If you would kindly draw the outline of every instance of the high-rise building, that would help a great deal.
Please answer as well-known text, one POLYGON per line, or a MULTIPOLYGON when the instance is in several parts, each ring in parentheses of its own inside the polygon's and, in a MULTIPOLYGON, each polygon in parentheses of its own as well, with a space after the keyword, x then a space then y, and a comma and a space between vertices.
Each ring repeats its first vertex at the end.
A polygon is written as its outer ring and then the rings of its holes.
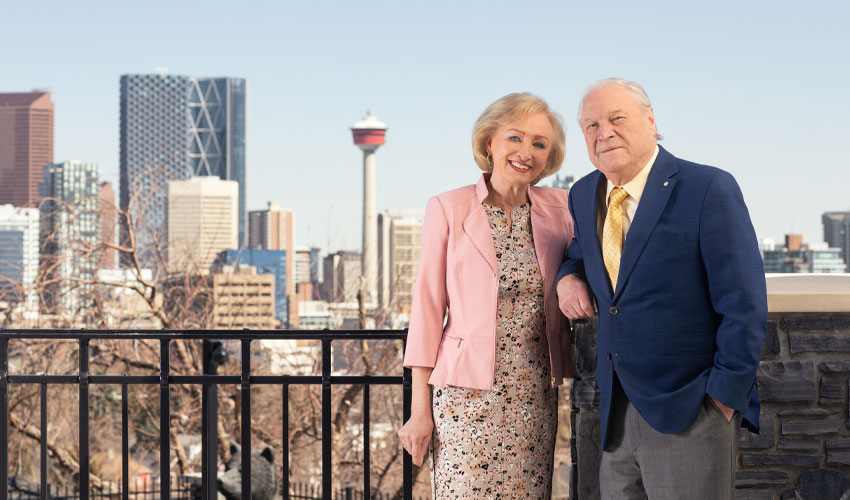
POLYGON ((288 296, 285 292, 285 288, 287 268, 287 255, 285 250, 246 249, 242 250, 229 249, 219 253, 214 265, 214 270, 227 266, 251 266, 259 274, 270 274, 274 276, 275 304, 274 316, 289 328, 294 328, 297 323, 295 317, 290 321, 288 296))
MULTIPOLYGON (((251 210, 248 216, 249 224, 248 248, 270 250, 284 250, 287 256, 294 256, 294 211, 290 209, 281 209, 278 203, 269 201, 267 210, 251 210)), ((285 316, 296 320, 297 316, 296 275, 296 259, 288 258, 286 262, 287 267, 285 275, 286 281, 282 292, 287 298, 287 303, 290 308, 285 316)))
POLYGON ((238 182, 209 177, 196 177, 183 181, 169 181, 168 186, 168 258, 169 266, 172 271, 197 270, 203 273, 207 272, 221 251, 238 247, 238 182))
POLYGON ((54 108, 49 92, 33 92, 25 93, 0 93, 0 181, 0 204, 9 204, 20 206, 32 204, 37 200, 39 184, 42 180, 43 170, 46 165, 53 163, 53 137, 54 127, 53 118, 54 108))
POLYGON ((378 215, 379 266, 378 283, 379 304, 384 311, 396 313, 409 313, 412 304, 416 275, 418 271, 421 252, 424 212, 417 210, 389 210, 378 215))
POLYGON ((320 249, 316 247, 309 248, 295 248, 295 280, 296 284, 303 284, 307 283, 316 284, 320 283, 319 272, 320 264, 319 257, 320 249))
POLYGON ((42 181, 39 186, 39 195, 42 199, 40 237, 41 252, 40 261, 42 272, 48 284, 44 287, 42 307, 47 311, 74 316, 87 312, 91 301, 87 299, 95 289, 92 283, 95 278, 100 258, 99 182, 99 170, 96 164, 73 160, 62 163, 55 163, 44 167, 42 181))
POLYGON ((327 255, 324 259, 323 299, 328 302, 336 303, 345 302, 356 302, 361 286, 360 280, 362 269, 361 255, 358 251, 340 251, 327 255))
MULTIPOLYGON (((195 176, 213 176, 238 182, 238 242, 241 247, 246 241, 245 182, 245 106, 246 86, 244 78, 203 78, 162 73, 123 75, 120 80, 120 179, 119 194, 121 210, 131 210, 139 255, 146 263, 151 261, 155 243, 167 241, 167 182, 174 180, 185 180, 195 176)), ((126 242, 130 228, 121 223, 121 240, 126 242)))
POLYGON ((822 217, 822 221, 824 228, 824 241, 831 247, 840 249, 840 256, 845 264, 847 271, 850 271, 850 212, 825 212, 822 217))
POLYGON ((111 183, 105 181, 98 184, 99 190, 98 198, 99 206, 100 228, 101 241, 105 244, 101 252, 98 267, 101 269, 115 269, 117 262, 116 260, 117 254, 116 249, 105 246, 109 244, 115 245, 116 226, 117 218, 117 208, 114 189, 112 187, 111 183))
POLYGON ((223 329, 247 328, 252 329, 272 329, 277 328, 278 322, 275 318, 275 277, 270 274, 258 274, 253 266, 236 265, 217 268, 213 278, 213 320, 214 328, 223 329))
POLYGON ((26 310, 31 311, 38 311, 38 291, 34 289, 38 271, 39 255, 39 210, 35 208, 20 208, 7 204, 0 206, 0 301, 7 302, 23 303, 26 310))

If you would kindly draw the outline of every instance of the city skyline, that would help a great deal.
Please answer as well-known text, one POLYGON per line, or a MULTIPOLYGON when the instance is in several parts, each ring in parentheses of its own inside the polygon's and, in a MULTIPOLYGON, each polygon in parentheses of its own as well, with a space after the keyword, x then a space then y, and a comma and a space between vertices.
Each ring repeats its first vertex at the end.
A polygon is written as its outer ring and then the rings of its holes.
MULTIPOLYGON (((376 2, 327 6, 263 4, 235 11, 227 22, 234 35, 210 41, 203 51, 189 42, 197 35, 181 24, 189 11, 200 25, 221 22, 214 7, 199 13, 191 4, 168 6, 169 17, 158 14, 166 4, 154 2, 127 25, 118 21, 130 13, 127 6, 114 6, 94 12, 81 6, 47 2, 51 14, 38 33, 16 23, 0 35, 0 43, 27 49, 0 51, 4 75, 1 92, 18 92, 48 87, 55 107, 55 161, 77 158, 99 164, 106 180, 118 185, 118 95, 120 74, 153 73, 156 66, 168 66, 170 74, 244 77, 248 85, 246 140, 247 210, 260 209, 273 200, 297 212, 296 245, 321 247, 327 252, 360 248, 361 154, 351 143, 349 125, 364 116, 367 108, 390 127, 377 170, 377 213, 390 208, 422 209, 428 197, 478 179, 469 145, 471 126, 487 104, 507 92, 528 90, 542 96, 563 115, 567 130, 567 158, 560 173, 579 177, 593 170, 573 118, 585 86, 602 77, 621 76, 643 83, 652 99, 664 146, 676 155, 729 170, 740 182, 759 236, 781 240, 785 233, 801 233, 809 242, 823 241, 822 212, 850 210, 843 187, 850 182, 850 169, 842 150, 850 102, 840 96, 850 71, 843 49, 850 45, 850 36, 842 26, 850 10, 844 3, 742 5, 722 2, 709 8, 664 4, 648 7, 621 3, 602 10, 592 5, 542 3, 538 9, 498 2, 486 6, 439 3, 425 7, 376 2), (157 26, 157 37, 146 36, 148 26, 157 26)), ((33 19, 32 5, 10 5, 10 18, 33 19)))

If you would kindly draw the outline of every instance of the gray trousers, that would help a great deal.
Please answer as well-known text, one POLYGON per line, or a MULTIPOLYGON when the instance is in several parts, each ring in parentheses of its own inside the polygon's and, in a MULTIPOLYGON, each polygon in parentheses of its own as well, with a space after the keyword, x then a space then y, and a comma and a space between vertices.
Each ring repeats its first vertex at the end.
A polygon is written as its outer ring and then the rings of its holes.
POLYGON ((639 414, 628 400, 615 374, 608 442, 602 454, 600 470, 600 490, 602 500, 642 499, 665 500, 693 499, 698 500, 731 500, 734 496, 735 461, 738 450, 738 433, 741 417, 737 411, 731 421, 727 421, 718 407, 706 396, 697 419, 691 427, 677 434, 664 434, 653 429, 639 414))

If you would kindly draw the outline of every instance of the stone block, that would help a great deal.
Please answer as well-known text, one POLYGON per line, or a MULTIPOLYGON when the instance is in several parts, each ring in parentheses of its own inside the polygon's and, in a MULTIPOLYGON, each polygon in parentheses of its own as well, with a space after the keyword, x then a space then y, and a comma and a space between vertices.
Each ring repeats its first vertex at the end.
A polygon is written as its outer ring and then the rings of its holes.
POLYGON ((780 450, 805 451, 820 451, 821 445, 821 441, 817 439, 793 438, 784 438, 779 441, 778 448, 780 450))
POLYGON ((813 500, 838 500, 850 498, 850 481, 846 475, 839 471, 830 469, 819 468, 817 469, 804 472, 801 476, 794 488, 784 493, 781 498, 784 500, 788 499, 813 500))
POLYGON ((579 320, 573 322, 573 329, 575 336, 576 349, 591 349, 595 351, 597 347, 596 322, 588 320, 579 320))
POLYGON ((827 462, 830 464, 845 465, 850 465, 850 439, 846 438, 833 438, 826 441, 827 462))
POLYGON ((739 431, 739 447, 749 449, 765 449, 773 447, 775 439, 775 432, 774 413, 762 413, 759 417, 760 426, 758 435, 744 428, 739 431))
POLYGON ((791 333, 789 336, 789 346, 792 354, 797 354, 805 352, 845 352, 850 351, 850 335, 842 334, 811 334, 791 333))
POLYGON ((576 380, 572 383, 571 390, 571 402, 574 408, 586 409, 599 407, 600 396, 596 384, 595 379, 576 380))
POLYGON ((820 401, 823 403, 840 403, 845 399, 846 393, 841 379, 829 376, 825 376, 821 378, 820 397, 820 401))
POLYGON ((807 317, 786 317, 781 319, 780 324, 780 328, 785 331, 819 331, 824 332, 829 331, 850 330, 850 317, 842 316, 811 316, 807 317))
POLYGON ((831 414, 828 410, 820 408, 804 408, 802 409, 795 409, 781 410, 779 413, 780 416, 819 416, 823 417, 831 415, 831 414))
POLYGON ((766 470, 762 471, 737 471, 735 479, 736 488, 771 485, 782 485, 788 483, 789 477, 786 472, 778 470, 766 470))
POLYGON ((576 492, 570 491, 570 498, 600 498, 599 481, 599 470, 602 453, 600 442, 600 425, 598 412, 592 411, 582 411, 577 418, 575 431, 577 436, 577 469, 576 492))
POLYGON ((814 374, 814 363, 810 361, 796 361, 773 361, 760 363, 757 376, 759 396, 762 401, 788 402, 795 401, 814 401, 816 397, 816 388, 814 374))
POLYGON ((822 455, 813 454, 791 453, 779 453, 775 452, 761 453, 745 452, 741 454, 742 466, 749 467, 780 466, 799 466, 811 468, 818 467, 822 459, 822 455))
POLYGON ((818 364, 818 369, 823 373, 843 373, 850 372, 850 360, 839 360, 835 361, 823 361, 818 364))
POLYGON ((579 378, 591 377, 595 376, 596 364, 596 357, 597 351, 595 349, 576 348, 576 368, 579 378))
POLYGON ((737 500, 772 500, 771 494, 769 490, 751 489, 748 488, 744 489, 736 489, 734 499, 737 500))
POLYGON ((780 355, 781 350, 777 326, 775 321, 768 321, 766 331, 766 335, 762 345, 762 358, 780 355))
POLYGON ((789 421, 783 422, 781 430, 782 435, 797 434, 811 435, 822 434, 829 434, 837 432, 844 423, 842 420, 813 420, 809 421, 789 421))

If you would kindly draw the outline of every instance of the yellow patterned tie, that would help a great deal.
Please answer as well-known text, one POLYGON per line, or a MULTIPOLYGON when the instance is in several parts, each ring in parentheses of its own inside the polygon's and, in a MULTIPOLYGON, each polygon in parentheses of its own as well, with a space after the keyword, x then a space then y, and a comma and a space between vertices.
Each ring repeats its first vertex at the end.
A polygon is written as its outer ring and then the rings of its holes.
POLYGON ((621 205, 622 201, 628 197, 628 193, 620 187, 616 187, 611 192, 606 216, 603 228, 603 260, 610 279, 612 290, 616 290, 620 262, 623 246, 624 235, 622 222, 623 218, 623 211, 621 205))

